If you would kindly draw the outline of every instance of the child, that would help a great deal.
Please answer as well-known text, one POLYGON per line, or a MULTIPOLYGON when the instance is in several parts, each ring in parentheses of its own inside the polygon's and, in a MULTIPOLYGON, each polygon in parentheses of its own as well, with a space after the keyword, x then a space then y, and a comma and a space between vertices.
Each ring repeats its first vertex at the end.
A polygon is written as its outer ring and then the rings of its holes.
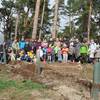
POLYGON ((15 54, 12 49, 10 54, 9 52, 9 54, 11 61, 15 61, 15 54))
POLYGON ((68 62, 68 48, 66 44, 65 43, 62 49, 63 61, 64 63, 68 62))
POLYGON ((45 62, 47 58, 47 48, 45 47, 42 48, 43 52, 43 61, 45 62))
POLYGON ((58 62, 62 62, 62 53, 61 48, 59 48, 58 53, 58 62))
POLYGON ((32 50, 28 52, 27 53, 28 57, 27 61, 28 59, 28 62, 33 62, 34 55, 32 50))
POLYGON ((40 45, 39 48, 38 47, 36 55, 38 60, 43 60, 43 51, 40 45))
POLYGON ((52 49, 50 44, 49 47, 47 49, 47 57, 49 62, 51 62, 51 59, 52 49))
POLYGON ((26 57, 25 52, 24 50, 21 50, 19 54, 20 54, 20 59, 21 61, 25 61, 26 59, 25 55, 26 57))
POLYGON ((56 46, 54 48, 55 57, 55 61, 59 60, 58 59, 58 52, 59 48, 60 47, 56 46))

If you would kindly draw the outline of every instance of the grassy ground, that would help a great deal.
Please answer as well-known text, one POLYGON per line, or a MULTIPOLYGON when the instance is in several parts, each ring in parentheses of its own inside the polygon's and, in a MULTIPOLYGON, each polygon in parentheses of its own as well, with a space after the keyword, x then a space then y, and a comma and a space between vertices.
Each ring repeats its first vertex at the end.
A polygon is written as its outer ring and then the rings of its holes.
POLYGON ((34 90, 37 90, 45 88, 43 85, 36 83, 31 82, 33 81, 28 80, 21 82, 19 80, 19 82, 12 80, 6 80, 2 79, 4 80, 0 80, 0 100, 4 100, 2 99, 9 100, 29 100, 31 96, 31 92, 34 90))
POLYGON ((18 80, 12 78, 13 76, 13 75, 8 69, 6 66, 2 66, 5 68, 0 68, 1 69, 0 72, 0 100, 30 100, 31 95, 32 91, 40 90, 46 88, 43 84, 35 83, 34 82, 30 80, 26 80, 22 79, 18 80))
POLYGON ((29 90, 36 89, 40 89, 44 87, 43 85, 37 83, 33 83, 31 80, 27 80, 20 82, 18 82, 14 80, 6 80, 2 79, 4 80, 0 80, 0 91, 4 90, 5 89, 16 88, 14 89, 21 90, 29 90))

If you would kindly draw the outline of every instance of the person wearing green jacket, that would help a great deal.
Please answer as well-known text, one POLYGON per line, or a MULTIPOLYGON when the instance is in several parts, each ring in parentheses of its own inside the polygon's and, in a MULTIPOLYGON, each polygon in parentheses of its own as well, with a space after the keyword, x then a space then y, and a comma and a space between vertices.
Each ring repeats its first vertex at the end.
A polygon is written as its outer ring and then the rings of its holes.
POLYGON ((88 59, 88 45, 86 43, 82 43, 82 44, 80 48, 80 59, 81 63, 86 63, 88 59))
POLYGON ((54 48, 55 57, 55 61, 59 60, 58 59, 58 54, 59 48, 60 47, 56 46, 54 48))

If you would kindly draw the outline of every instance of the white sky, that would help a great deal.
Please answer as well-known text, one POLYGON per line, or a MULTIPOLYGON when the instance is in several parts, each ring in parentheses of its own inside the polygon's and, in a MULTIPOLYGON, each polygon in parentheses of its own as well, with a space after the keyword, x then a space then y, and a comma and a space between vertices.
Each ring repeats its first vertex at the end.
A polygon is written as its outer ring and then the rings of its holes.
MULTIPOLYGON (((65 27, 68 21, 68 18, 65 16, 61 16, 60 25, 62 27, 58 28, 61 29, 59 30, 64 29, 64 25, 65 27)), ((53 5, 55 0, 49 0, 52 8, 53 5)), ((65 1, 65 5, 67 5, 67 0, 63 0, 65 1)))
POLYGON ((1 6, 1 0, 0 1, 0 8, 1 6))

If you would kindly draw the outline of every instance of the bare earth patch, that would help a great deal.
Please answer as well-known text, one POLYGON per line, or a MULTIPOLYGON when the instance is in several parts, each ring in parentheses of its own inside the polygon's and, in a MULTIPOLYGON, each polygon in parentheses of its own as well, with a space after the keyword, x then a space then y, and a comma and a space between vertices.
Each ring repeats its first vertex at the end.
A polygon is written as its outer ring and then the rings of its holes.
POLYGON ((69 63, 65 64, 59 63, 55 63, 43 65, 46 67, 44 67, 42 72, 40 75, 36 74, 36 67, 34 64, 23 62, 19 62, 20 61, 16 62, 11 62, 7 65, 0 65, 0 78, 1 80, 3 76, 5 79, 17 81, 19 82, 20 81, 32 80, 34 82, 41 83, 39 84, 43 84, 47 87, 42 89, 36 90, 38 89, 30 90, 17 90, 14 88, 7 89, 2 91, 2 92, 0 95, 0 100, 91 100, 90 95, 91 88, 92 84, 91 85, 92 77, 92 65, 87 65, 86 71, 84 75, 84 72, 78 67, 80 66, 76 63, 73 64, 69 63), (85 78, 84 76, 85 74, 85 78))

